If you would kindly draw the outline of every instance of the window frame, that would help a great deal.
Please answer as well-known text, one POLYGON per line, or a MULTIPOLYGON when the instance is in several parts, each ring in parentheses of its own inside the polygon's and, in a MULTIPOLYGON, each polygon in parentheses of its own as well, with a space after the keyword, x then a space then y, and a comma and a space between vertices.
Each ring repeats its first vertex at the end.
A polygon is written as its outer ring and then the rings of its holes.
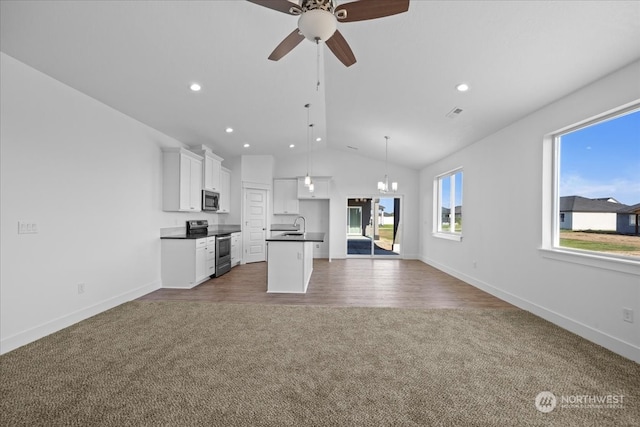
MULTIPOLYGON (((455 231, 455 225, 452 232, 451 230, 442 230, 442 205, 441 201, 442 185, 442 179, 449 177, 453 177, 453 185, 451 185, 449 195, 449 203, 454 206, 450 210, 450 216, 453 215, 453 223, 455 224, 455 175, 461 173, 462 182, 460 189, 460 206, 464 206, 464 171, 462 166, 461 166, 438 175, 434 177, 433 186, 433 197, 434 217, 432 234, 434 237, 456 241, 462 241, 463 235, 462 230, 459 232, 455 231)), ((462 210, 461 211, 461 220, 462 218, 462 210)))
POLYGON ((632 274, 640 276, 640 258, 623 255, 577 249, 560 246, 560 157, 560 136, 640 110, 640 99, 632 102, 609 111, 555 131, 546 135, 543 139, 543 190, 542 243, 539 249, 542 257, 632 274))

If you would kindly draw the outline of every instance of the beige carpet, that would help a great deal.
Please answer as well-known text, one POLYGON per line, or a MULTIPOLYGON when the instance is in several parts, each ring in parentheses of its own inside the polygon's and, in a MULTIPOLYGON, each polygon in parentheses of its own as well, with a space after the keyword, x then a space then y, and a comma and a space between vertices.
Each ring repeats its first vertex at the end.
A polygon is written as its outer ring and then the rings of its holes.
POLYGON ((182 302, 130 302, 0 357, 0 426, 70 425, 151 426, 269 425, 274 426, 379 425, 504 426, 635 426, 640 418, 640 366, 520 310, 416 310, 373 308, 339 308, 182 302), (551 391, 558 400, 555 409, 547 414, 536 409, 535 398, 542 391, 551 391), (576 404, 576 396, 618 397, 618 404, 576 404), (562 398, 573 399, 572 407, 562 406, 562 398))

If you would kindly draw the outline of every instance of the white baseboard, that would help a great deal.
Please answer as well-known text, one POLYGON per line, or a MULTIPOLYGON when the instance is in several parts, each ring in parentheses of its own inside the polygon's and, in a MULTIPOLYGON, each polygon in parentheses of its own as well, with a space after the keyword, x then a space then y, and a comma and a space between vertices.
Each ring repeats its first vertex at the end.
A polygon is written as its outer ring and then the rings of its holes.
POLYGON ((578 335, 613 352, 640 364, 640 348, 632 344, 596 329, 556 312, 497 288, 487 283, 448 267, 428 258, 421 258, 421 261, 486 292, 517 307, 536 315, 560 327, 578 335))
POLYGON ((0 354, 4 354, 24 345, 28 344, 39 339, 70 326, 81 321, 124 303, 140 297, 160 288, 161 283, 158 281, 140 287, 68 314, 52 320, 9 337, 0 340, 0 354))

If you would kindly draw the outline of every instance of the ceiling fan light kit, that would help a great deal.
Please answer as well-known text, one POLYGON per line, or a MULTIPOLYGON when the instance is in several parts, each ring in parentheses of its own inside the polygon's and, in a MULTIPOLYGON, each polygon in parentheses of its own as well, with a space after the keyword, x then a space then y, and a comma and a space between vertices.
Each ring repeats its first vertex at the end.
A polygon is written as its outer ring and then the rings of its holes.
POLYGON ((348 67, 356 62, 355 56, 347 42, 336 27, 338 22, 347 23, 380 18, 406 12, 409 6, 409 0, 362 0, 349 2, 338 5, 335 0, 301 0, 297 5, 287 0, 246 0, 252 3, 274 10, 294 16, 299 16, 298 23, 298 28, 288 35, 274 50, 269 56, 270 60, 277 61, 286 55, 305 38, 316 43, 320 41, 326 42, 327 46, 342 63, 348 67))
POLYGON ((320 41, 324 42, 333 36, 337 28, 337 20, 335 15, 324 10, 316 9, 303 13, 298 20, 298 27, 303 36, 309 40, 316 42, 320 41))

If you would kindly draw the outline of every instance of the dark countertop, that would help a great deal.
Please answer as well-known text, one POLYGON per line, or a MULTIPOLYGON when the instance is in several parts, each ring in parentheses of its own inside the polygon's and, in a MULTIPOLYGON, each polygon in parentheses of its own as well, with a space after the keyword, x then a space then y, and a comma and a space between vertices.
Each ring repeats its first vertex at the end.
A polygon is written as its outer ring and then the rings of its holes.
POLYGON ((224 225, 226 226, 209 227, 208 233, 204 234, 192 235, 188 236, 184 233, 177 234, 173 235, 161 236, 161 239, 196 239, 208 237, 211 237, 229 234, 242 231, 240 225, 224 225))
POLYGON ((324 242, 325 232, 307 232, 302 235, 289 235, 285 236, 281 235, 271 237, 266 239, 267 242, 324 242))
POLYGON ((299 229, 299 225, 283 224, 272 224, 270 230, 273 231, 298 231, 299 229))

